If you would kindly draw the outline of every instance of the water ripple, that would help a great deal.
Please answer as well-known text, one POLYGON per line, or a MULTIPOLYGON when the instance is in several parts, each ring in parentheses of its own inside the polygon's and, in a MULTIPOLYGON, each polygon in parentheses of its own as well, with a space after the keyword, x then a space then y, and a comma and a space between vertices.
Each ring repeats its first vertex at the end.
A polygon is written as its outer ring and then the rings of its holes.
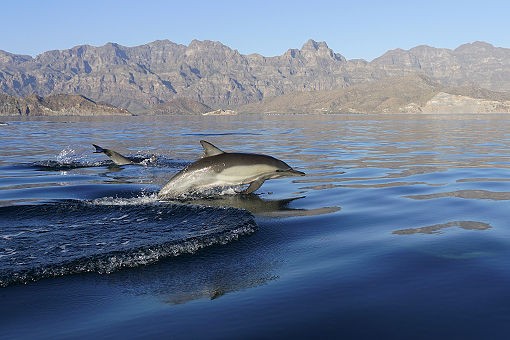
POLYGON ((0 286, 37 280, 41 278, 75 273, 88 272, 108 273, 122 268, 150 264, 167 257, 175 256, 185 253, 193 253, 202 248, 217 244, 225 244, 255 231, 256 225, 252 215, 246 211, 232 208, 217 208, 183 204, 167 204, 158 202, 144 203, 151 199, 143 198, 126 203, 124 199, 108 199, 88 202, 70 201, 46 204, 0 207, 0 258, 0 286))

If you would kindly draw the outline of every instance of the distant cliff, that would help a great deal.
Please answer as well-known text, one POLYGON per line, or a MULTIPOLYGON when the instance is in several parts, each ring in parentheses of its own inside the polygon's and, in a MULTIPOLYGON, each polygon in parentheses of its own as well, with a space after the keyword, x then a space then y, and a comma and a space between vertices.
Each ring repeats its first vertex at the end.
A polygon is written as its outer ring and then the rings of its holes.
MULTIPOLYGON (((112 43, 99 47, 83 45, 66 50, 45 52, 35 57, 16 55, 0 50, 0 92, 10 96, 25 97, 34 94, 45 98, 59 94, 81 95, 94 101, 121 107, 135 113, 198 113, 218 109, 244 110, 280 96, 295 96, 299 93, 327 96, 332 91, 345 92, 347 102, 336 107, 343 110, 366 111, 363 106, 370 106, 370 98, 359 97, 357 104, 351 100, 356 88, 371 88, 378 92, 387 90, 373 86, 388 87, 388 81, 410 77, 420 77, 443 88, 466 88, 471 87, 498 92, 510 92, 510 49, 495 47, 482 41, 463 45, 453 50, 421 46, 407 50, 395 49, 370 62, 363 60, 348 60, 328 47, 326 43, 309 40, 299 49, 290 49, 281 56, 267 57, 256 54, 244 55, 218 42, 194 40, 187 46, 164 40, 134 47, 126 47, 112 43)), ((406 102, 406 87, 401 87, 402 93, 391 97, 404 107, 412 102, 406 102)), ((382 103, 381 109, 396 107, 382 103)), ((282 103, 281 110, 286 113, 287 109, 282 103)))

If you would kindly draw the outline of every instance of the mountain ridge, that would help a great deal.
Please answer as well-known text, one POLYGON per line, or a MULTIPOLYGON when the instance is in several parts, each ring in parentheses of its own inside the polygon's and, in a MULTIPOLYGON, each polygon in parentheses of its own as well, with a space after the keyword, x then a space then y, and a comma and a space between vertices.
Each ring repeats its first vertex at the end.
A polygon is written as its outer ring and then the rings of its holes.
POLYGON ((167 40, 158 40, 139 46, 127 47, 114 43, 108 43, 102 46, 78 45, 69 49, 46 51, 34 57, 0 51, 0 92, 10 96, 25 97, 33 94, 44 97, 60 94, 78 95, 125 109, 138 114, 177 110, 192 107, 199 111, 209 108, 225 108, 237 110, 275 97, 297 93, 341 90, 357 85, 374 83, 385 84, 381 80, 416 75, 422 75, 444 87, 451 88, 463 88, 474 87, 491 91, 510 92, 510 49, 499 47, 483 42, 466 43, 454 49, 436 48, 421 44, 408 50, 398 49, 390 50, 370 62, 362 59, 348 59, 328 47, 327 43, 308 39, 300 49, 289 49, 280 56, 266 57, 259 54, 244 55, 220 42, 193 40, 187 46, 167 40), (183 105, 179 98, 204 105, 183 105))

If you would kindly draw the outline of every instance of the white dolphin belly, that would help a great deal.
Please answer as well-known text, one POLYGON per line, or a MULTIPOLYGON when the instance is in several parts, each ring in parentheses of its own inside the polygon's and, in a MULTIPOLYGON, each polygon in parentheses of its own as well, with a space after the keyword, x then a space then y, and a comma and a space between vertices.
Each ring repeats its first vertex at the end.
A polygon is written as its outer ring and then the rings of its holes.
POLYGON ((195 192, 195 193, 217 187, 230 187, 248 184, 261 178, 271 177, 271 168, 263 166, 258 167, 248 166, 236 166, 225 169, 219 173, 209 168, 202 169, 194 171, 180 173, 173 177, 161 190, 159 194, 161 196, 176 197, 195 192))
POLYGON ((274 168, 269 167, 262 164, 263 165, 252 166, 254 165, 246 166, 235 166, 227 168, 220 172, 216 176, 217 180, 226 184, 233 185, 247 184, 257 179, 262 178, 269 176, 274 172, 274 168))

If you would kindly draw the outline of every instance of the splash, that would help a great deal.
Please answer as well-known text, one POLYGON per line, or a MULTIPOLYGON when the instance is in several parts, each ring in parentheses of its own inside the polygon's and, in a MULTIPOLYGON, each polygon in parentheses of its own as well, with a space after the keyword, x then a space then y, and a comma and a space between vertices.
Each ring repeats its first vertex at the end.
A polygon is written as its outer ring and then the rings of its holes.
POLYGON ((56 161, 59 163, 65 164, 70 163, 77 161, 76 156, 76 151, 69 146, 68 146, 60 152, 56 157, 56 161))

